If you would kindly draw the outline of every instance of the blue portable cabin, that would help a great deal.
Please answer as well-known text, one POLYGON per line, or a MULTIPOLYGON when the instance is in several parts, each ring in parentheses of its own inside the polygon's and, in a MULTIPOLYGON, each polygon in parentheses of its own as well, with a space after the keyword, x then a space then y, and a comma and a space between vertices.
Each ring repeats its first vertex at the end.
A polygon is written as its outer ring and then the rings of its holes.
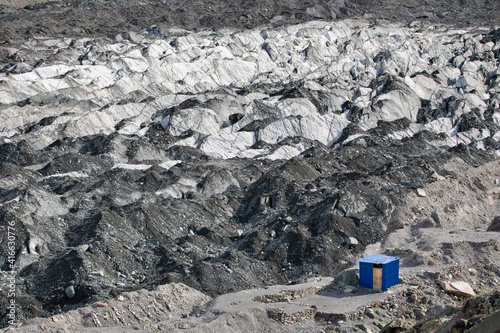
POLYGON ((359 264, 360 286, 371 289, 380 290, 386 290, 392 286, 399 284, 399 259, 400 258, 374 254, 358 260, 359 264))

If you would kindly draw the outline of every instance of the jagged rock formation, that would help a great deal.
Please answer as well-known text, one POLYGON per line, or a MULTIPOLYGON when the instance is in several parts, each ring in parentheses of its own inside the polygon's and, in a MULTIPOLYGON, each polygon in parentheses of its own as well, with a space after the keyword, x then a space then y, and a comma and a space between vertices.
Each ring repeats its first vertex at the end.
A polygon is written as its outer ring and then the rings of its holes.
MULTIPOLYGON (((150 287, 169 282, 182 282, 212 295, 251 287, 300 281, 312 275, 332 275, 367 245, 377 242, 399 225, 390 222, 393 209, 404 202, 404 194, 442 177, 453 177, 473 167, 498 159, 500 132, 500 41, 498 30, 414 24, 408 27, 395 23, 380 25, 361 20, 347 20, 332 22, 311 22, 275 29, 192 31, 151 27, 143 31, 120 34, 112 38, 37 38, 3 45, 0 84, 0 218, 3 227, 12 221, 17 231, 16 260, 23 315, 29 317, 69 308, 140 287, 150 287), (76 294, 70 299, 64 291, 70 285, 76 294), (360 244, 346 246, 349 237, 355 237, 360 244)), ((5 242, 1 242, 2 269, 7 269, 5 242)))

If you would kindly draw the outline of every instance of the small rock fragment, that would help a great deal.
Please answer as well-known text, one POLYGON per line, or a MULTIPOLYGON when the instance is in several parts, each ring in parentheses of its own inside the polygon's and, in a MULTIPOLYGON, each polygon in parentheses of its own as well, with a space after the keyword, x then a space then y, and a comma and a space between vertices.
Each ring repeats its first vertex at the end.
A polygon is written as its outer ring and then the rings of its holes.
POLYGON ((107 303, 98 301, 98 302, 93 303, 93 307, 108 307, 108 304, 107 303))
POLYGON ((78 251, 81 252, 85 252, 89 249, 89 245, 87 244, 81 244, 83 245, 79 245, 77 248, 78 251))
POLYGON ((473 184, 474 182, 474 184, 478 189, 482 191, 486 191, 487 189, 483 182, 478 178, 475 178, 473 184))
POLYGON ((370 318, 373 319, 376 317, 374 310, 370 308, 367 308, 365 311, 365 315, 370 318))
POLYGON ((360 326, 359 324, 359 327, 363 332, 370 333, 372 332, 370 328, 366 325, 365 324, 361 324, 360 326))
POLYGON ((418 196, 421 197, 426 197, 427 195, 424 189, 418 188, 416 191, 418 196))
POLYGON ((189 329, 189 325, 186 323, 179 325, 179 329, 189 329))
POLYGON ((493 231, 500 232, 500 216, 495 216, 492 221, 490 225, 487 230, 488 231, 493 231))
POLYGON ((243 230, 239 229, 235 230, 234 230, 231 235, 233 237, 241 237, 243 234, 243 230))
POLYGON ((357 292, 358 289, 357 288, 353 286, 347 285, 343 290, 344 293, 353 293, 357 292))
POLYGON ((121 295, 117 297, 117 300, 121 302, 125 301, 124 300, 124 297, 121 295))
POLYGON ((359 242, 356 238, 352 237, 348 237, 346 240, 346 245, 350 248, 352 248, 359 244, 359 242))
POLYGON ((69 286, 65 289, 65 293, 68 298, 72 298, 74 297, 76 293, 74 287, 75 286, 69 286))
POLYGON ((439 215, 436 210, 434 210, 431 215, 431 218, 435 221, 436 225, 440 225, 441 223, 439 215))
POLYGON ((93 271, 89 274, 96 276, 104 277, 104 271, 102 270, 95 270, 97 271, 93 271))

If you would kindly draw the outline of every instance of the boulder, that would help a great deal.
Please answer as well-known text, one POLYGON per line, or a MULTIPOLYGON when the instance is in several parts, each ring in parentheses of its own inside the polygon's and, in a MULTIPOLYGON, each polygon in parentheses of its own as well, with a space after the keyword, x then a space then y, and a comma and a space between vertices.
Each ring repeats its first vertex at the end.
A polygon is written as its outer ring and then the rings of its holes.
POLYGON ((474 297, 477 295, 469 284, 463 281, 445 281, 440 284, 445 292, 459 296, 466 297, 474 297))
POLYGON ((451 305, 438 305, 431 308, 426 312, 425 317, 428 320, 432 320, 437 319, 443 317, 449 316, 453 314, 457 311, 455 307, 451 305))
POLYGON ((347 270, 338 275, 334 280, 337 284, 344 286, 352 286, 357 287, 359 284, 359 278, 357 274, 356 275, 356 271, 351 269, 352 270, 347 270))
POLYGON ((352 248, 358 245, 359 243, 359 242, 356 238, 352 237, 348 237, 346 240, 346 245, 350 248, 352 248))
POLYGON ((74 297, 76 293, 74 287, 75 286, 69 286, 65 289, 65 293, 68 298, 72 298, 74 297))
POLYGON ((419 227, 424 228, 432 228, 436 225, 434 220, 428 217, 427 217, 418 224, 419 227))

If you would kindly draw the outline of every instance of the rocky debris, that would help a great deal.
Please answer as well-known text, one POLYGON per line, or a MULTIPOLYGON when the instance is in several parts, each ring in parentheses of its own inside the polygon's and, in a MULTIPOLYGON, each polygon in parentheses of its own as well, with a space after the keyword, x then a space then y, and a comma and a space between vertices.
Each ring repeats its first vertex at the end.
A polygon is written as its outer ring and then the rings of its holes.
MULTIPOLYGON (((338 332, 347 332, 359 329, 361 325, 372 331, 425 332, 451 332, 453 326, 459 333, 471 328, 496 311, 499 305, 495 299, 497 291, 489 292, 484 296, 480 296, 473 298, 462 298, 463 302, 456 296, 440 292, 438 280, 440 274, 435 275, 428 272, 403 279, 402 283, 410 285, 411 287, 398 293, 390 298, 379 302, 375 302, 361 310, 348 315, 345 321, 338 325, 334 324, 331 331, 338 332), (472 310, 473 305, 481 300, 487 302, 483 305, 478 307, 476 311, 472 310)), ((452 271, 442 272, 446 275, 452 271)))
POLYGON ((443 322, 442 326, 435 331, 440 333, 449 332, 464 332, 466 331, 479 333, 480 332, 496 332, 500 327, 500 322, 495 319, 499 319, 500 303, 498 300, 500 295, 497 289, 488 295, 485 295, 469 299, 462 305, 457 313, 449 319, 443 322))
POLYGON ((492 332, 498 331, 500 328, 500 310, 491 314, 486 317, 476 326, 471 330, 471 333, 492 332))
POLYGON ((365 313, 365 314, 368 318, 373 319, 377 316, 376 315, 375 311, 371 308, 366 308, 365 313))
POLYGON ((152 291, 140 290, 122 294, 119 299, 95 302, 94 304, 64 313, 55 315, 46 319, 34 319, 27 323, 19 329, 20 331, 39 330, 85 331, 106 330, 114 331, 123 330, 130 330, 157 331, 161 329, 161 324, 156 324, 166 321, 180 321, 183 315, 191 313, 195 307, 202 306, 209 301, 209 297, 183 284, 170 284, 159 286, 152 291))
POLYGON ((463 281, 443 281, 442 283, 442 287, 444 291, 458 296, 469 297, 474 297, 477 295, 469 284, 463 281))
MULTIPOLYGON (((144 35, 159 36, 169 35, 164 31, 166 27, 176 27, 202 30, 208 28, 221 31, 229 27, 240 29, 246 29, 269 24, 280 26, 288 24, 320 19, 329 21, 349 17, 363 17, 367 19, 390 21, 402 21, 408 24, 415 24, 415 20, 423 20, 428 25, 445 23, 462 26, 475 25, 483 25, 488 26, 498 24, 498 17, 494 15, 499 9, 498 3, 491 1, 464 0, 458 6, 456 2, 431 0, 424 2, 412 1, 404 6, 399 2, 392 0, 380 0, 376 4, 360 0, 340 0, 332 1, 316 0, 305 2, 283 1, 271 4, 262 0, 258 0, 251 6, 243 1, 230 2, 218 0, 209 2, 196 0, 188 6, 181 0, 158 1, 146 0, 139 2, 135 0, 98 0, 88 3, 72 0, 57 2, 38 0, 1 0, 1 35, 13 39, 27 37, 33 35, 49 36, 59 34, 69 37, 76 36, 114 36, 118 40, 124 40, 139 43, 144 36, 123 32, 123 28, 131 30, 145 30, 144 35), (108 22, 108 17, 114 17, 113 22, 108 22), (33 23, 33 17, 37 17, 37 23, 33 23)), ((482 39, 485 43, 499 40, 494 30, 482 39)))
MULTIPOLYGON (((149 326, 151 321, 144 320, 140 327, 150 327, 156 329, 177 329, 186 325, 191 329, 201 332, 210 328, 217 327, 217 331, 226 331, 225 327, 215 326, 221 320, 225 322, 228 316, 243 321, 247 318, 253 318, 268 328, 273 327, 273 331, 285 331, 297 322, 306 331, 317 331, 321 329, 334 332, 351 332, 357 329, 368 331, 379 331, 385 327, 407 332, 413 329, 424 331, 437 331, 441 327, 455 328, 470 328, 480 323, 483 318, 488 318, 498 305, 494 302, 499 298, 493 294, 486 302, 483 295, 478 302, 475 298, 466 298, 462 308, 454 306, 462 299, 447 293, 442 293, 438 281, 449 276, 466 276, 478 278, 474 284, 486 286, 485 282, 495 275, 494 266, 488 264, 475 270, 473 274, 471 269, 463 270, 456 266, 434 273, 428 272, 401 278, 401 284, 407 288, 383 293, 358 291, 356 299, 362 302, 353 307, 352 300, 341 298, 342 293, 332 294, 336 284, 330 284, 331 280, 314 280, 308 285, 272 286, 262 290, 244 291, 230 295, 224 295, 191 313, 187 316, 186 312, 180 311, 176 313, 182 321, 178 321, 175 317, 170 317, 156 328, 149 326), (269 308, 261 315, 258 309, 247 310, 257 306, 250 301, 258 298, 253 295, 260 292, 262 298, 276 297, 277 302, 263 303, 257 302, 266 306, 278 306, 269 308), (325 305, 331 306, 338 303, 346 312, 332 309, 326 310, 325 305), (470 313, 464 314, 468 309, 478 309, 479 316, 470 313), (287 322, 286 327, 273 326, 273 322, 287 322), (205 320, 206 316, 212 318, 217 315, 219 320, 205 320), (481 308, 471 301, 484 303, 481 308), (230 314, 220 314, 229 310, 230 314), (378 298, 370 300, 371 295, 378 298), (250 297, 249 302, 243 297, 250 297), (401 320, 394 321, 395 316, 401 320)), ((54 325, 65 325, 65 317, 56 316, 39 325, 48 329, 54 325)), ((116 298, 116 303, 138 302, 140 298, 130 298, 126 294, 116 298)), ((161 294, 168 299, 172 299, 172 293, 179 296, 179 290, 161 289, 161 294)), ((108 305, 103 307, 95 306, 91 309, 112 308, 115 301, 99 302, 108 305)), ((151 302, 151 293, 142 292, 137 295, 151 302)), ((480 249, 488 248, 489 244, 478 242, 476 246, 480 249)), ((91 325, 104 327, 101 317, 91 325)), ((29 330, 31 323, 18 330, 29 330)), ((178 299, 190 299, 187 293, 178 299)), ((461 251, 462 254, 454 255, 456 259, 468 251, 461 251)), ((73 327, 78 327, 73 320, 73 327)))
POLYGON ((284 324, 289 324, 300 323, 306 320, 306 319, 310 319, 315 317, 317 312, 317 308, 313 306, 309 309, 291 314, 280 310, 269 310, 268 313, 269 317, 284 324))
POLYGON ((234 230, 232 234, 231 233, 232 237, 241 237, 243 234, 244 233, 243 230, 239 229, 235 230, 234 230))
POLYGON ((436 226, 436 225, 435 221, 431 218, 427 217, 418 224, 418 227, 423 228, 432 228, 436 226))
POLYGON ((487 231, 495 231, 500 232, 500 216, 495 216, 492 221, 490 225, 488 227, 487 231))
POLYGON ((398 318, 393 320, 388 324, 382 328, 381 333, 404 332, 408 331, 412 326, 411 324, 407 322, 404 318, 398 318))
MULTIPOLYGON (((144 22, 127 25, 128 32, 116 32, 104 24, 85 33, 73 24, 62 29, 67 19, 91 10, 92 18, 115 17, 113 28, 135 13, 132 0, 114 1, 71 2, 68 10, 51 2, 13 11, 7 7, 0 7, 0 20, 9 19, 10 24, 0 25, 5 39, 0 50, 0 222, 3 229, 14 224, 18 241, 15 246, 20 319, 47 315, 62 323, 60 315, 85 308, 84 321, 90 327, 103 327, 115 320, 112 313, 97 312, 114 308, 110 300, 119 294, 181 281, 211 296, 274 284, 293 285, 317 276, 335 276, 366 251, 400 254, 405 268, 428 272, 445 267, 453 279, 469 282, 477 291, 496 286, 497 270, 488 274, 480 262, 498 262, 497 234, 483 231, 498 212, 499 147, 498 32, 490 28, 425 25, 423 14, 410 24, 385 20, 380 24, 370 19, 371 11, 365 19, 303 22, 312 18, 334 18, 364 12, 361 2, 335 1, 330 4, 308 3, 306 8, 276 4, 270 7, 251 4, 264 15, 254 15, 267 22, 272 19, 275 25, 245 30, 202 30, 198 27, 227 24, 226 19, 252 26, 253 19, 221 14, 233 10, 248 10, 248 5, 221 7, 217 1, 188 11, 174 1, 143 2, 133 22, 144 22), (36 27, 25 22, 38 14, 57 18, 36 27), (190 31, 154 21, 160 14, 164 23, 177 16, 190 31), (464 268, 474 262, 475 275, 464 268), (7 38, 29 34, 29 40, 7 38)), ((404 305, 393 299, 378 310, 386 317, 359 325, 371 330, 381 329, 398 315, 413 323, 426 313, 415 305, 420 299, 436 297, 430 289, 428 295, 416 292, 405 294, 404 305)), ((349 316, 333 308, 319 308, 323 294, 308 295, 318 304, 318 314, 335 325, 349 316)), ((267 308, 251 313, 235 305, 231 306, 244 312, 235 318, 267 318, 267 308)), ((127 314, 137 326, 150 314, 133 307, 127 314)), ((286 301, 300 294, 279 290, 262 294, 286 301)), ((7 241, 0 244, 0 267, 9 270, 7 241)), ((284 312, 304 319, 313 313, 292 301, 300 309, 284 312)), ((345 287, 334 286, 323 293, 346 298, 345 287)), ((360 288, 355 295, 366 301, 381 296, 360 288)), ((378 9, 394 13, 389 1, 382 1, 378 9)), ((431 275, 418 283, 432 283, 435 292, 437 279, 431 275)), ((168 327, 176 330, 188 322, 184 319, 168 327)), ((446 294, 439 304, 450 304, 452 295, 446 294)), ((407 4, 418 12, 423 8, 417 3, 407 4)), ((345 307, 356 313, 357 302, 345 307)), ((0 283, 7 284, 7 274, 0 275, 0 283)), ((195 295, 192 305, 206 296, 195 295)), ((280 301, 262 304, 273 307, 280 301)))
MULTIPOLYGON (((48 313, 60 307, 65 311, 130 289, 182 281, 213 296, 252 287, 299 282, 316 275, 335 275, 346 267, 342 262, 358 255, 369 244, 382 240, 395 227, 390 221, 394 210, 405 202, 405 195, 443 177, 454 177, 497 158, 497 150, 490 144, 497 132, 496 108, 488 112, 486 93, 496 97, 496 89, 489 84, 496 70, 493 61, 482 57, 483 75, 467 82, 476 86, 463 96, 448 86, 448 79, 458 78, 460 72, 450 61, 430 62, 434 56, 449 57, 462 47, 464 38, 488 53, 478 39, 484 32, 433 27, 428 33, 436 38, 430 43, 412 28, 392 23, 390 27, 372 26, 366 21, 315 22, 275 29, 236 31, 231 34, 179 31, 166 37, 130 34, 123 40, 111 39, 35 40, 42 53, 54 48, 62 52, 28 72, 2 75, 3 88, 0 157, 2 168, 0 217, 3 223, 15 220, 22 238, 17 246, 19 275, 24 281, 22 291, 35 304, 44 300, 48 313), (70 300, 61 288, 72 284, 77 294, 70 300), (277 53, 274 61, 261 46, 265 42, 277 53), (408 37, 406 44, 393 37, 394 30, 408 37), (78 62, 63 52, 67 50, 83 56, 78 62), (440 72, 437 80, 421 73, 440 72), (411 58, 425 45, 420 60, 411 58), (349 237, 359 242, 341 246, 349 237), (420 103, 424 96, 431 102, 420 103)), ((473 188, 489 202, 490 182, 471 180, 473 188)), ((426 215, 444 226, 455 218, 451 211, 426 215)), ((12 44, 19 54, 30 54, 31 45, 12 44)), ((413 260, 430 263, 434 260, 429 253, 418 254, 413 260)), ((425 217, 416 213, 402 224, 425 217)), ((455 213, 465 205, 455 204, 455 213)))
POLYGON ((278 294, 261 295, 254 298, 255 301, 266 303, 285 302, 289 302, 296 299, 303 298, 307 296, 312 295, 316 293, 323 288, 320 287, 310 287, 305 289, 283 290, 278 294))

